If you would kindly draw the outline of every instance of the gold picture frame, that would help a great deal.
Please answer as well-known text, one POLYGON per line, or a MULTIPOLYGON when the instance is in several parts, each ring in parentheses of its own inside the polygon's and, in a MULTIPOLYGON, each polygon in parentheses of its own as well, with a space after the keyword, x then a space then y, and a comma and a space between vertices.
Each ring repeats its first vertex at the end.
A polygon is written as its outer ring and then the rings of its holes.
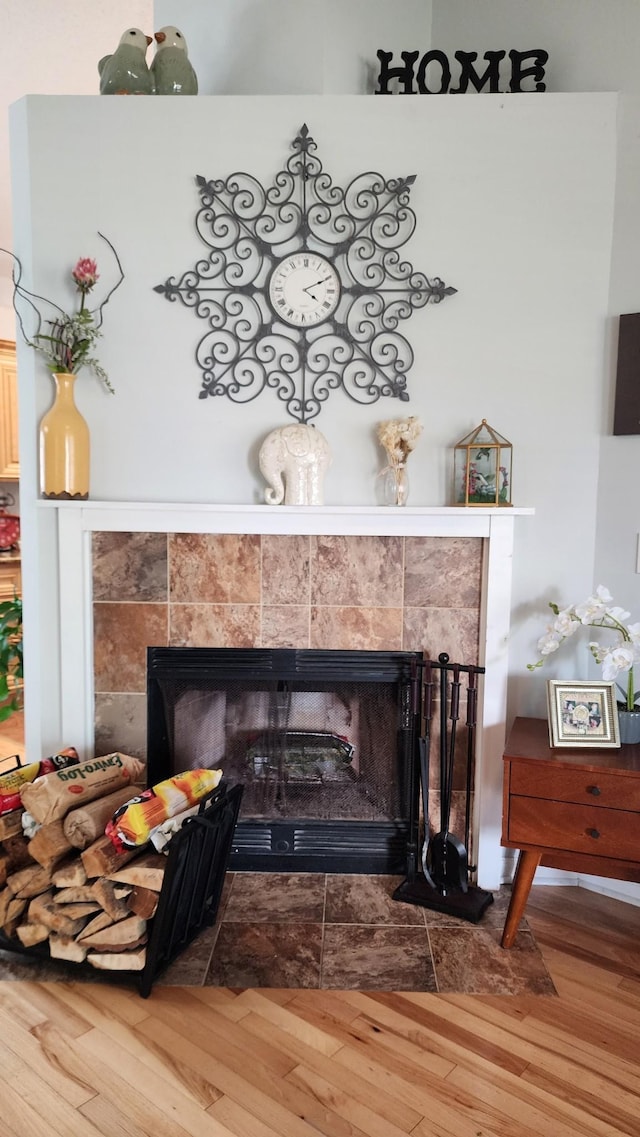
POLYGON ((614 682, 604 682, 549 680, 547 685, 548 718, 550 743, 551 747, 620 748, 619 727, 614 682))

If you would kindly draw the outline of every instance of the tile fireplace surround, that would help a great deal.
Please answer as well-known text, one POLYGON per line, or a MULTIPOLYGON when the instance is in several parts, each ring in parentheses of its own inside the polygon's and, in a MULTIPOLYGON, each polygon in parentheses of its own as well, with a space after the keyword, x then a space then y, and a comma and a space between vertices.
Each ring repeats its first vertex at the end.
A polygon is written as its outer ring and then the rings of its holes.
POLYGON ((514 522, 517 515, 533 513, 528 509, 225 506, 86 501, 81 503, 39 502, 38 510, 55 511, 58 536, 57 596, 59 601, 60 641, 41 643, 41 674, 59 677, 61 737, 70 738, 84 755, 115 748, 145 754, 145 646, 299 647, 449 652, 451 658, 486 666, 480 698, 474 829, 477 835, 478 884, 492 890, 502 883, 504 858, 500 845, 502 777, 514 522))

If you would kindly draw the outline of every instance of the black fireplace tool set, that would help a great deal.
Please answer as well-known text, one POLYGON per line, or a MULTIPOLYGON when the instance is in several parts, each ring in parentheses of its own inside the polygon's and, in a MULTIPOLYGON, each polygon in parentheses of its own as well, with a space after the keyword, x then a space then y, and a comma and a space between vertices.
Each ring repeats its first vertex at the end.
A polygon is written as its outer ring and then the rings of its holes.
POLYGON ((419 740, 420 784, 424 829, 424 838, 415 858, 411 858, 408 878, 393 892, 394 899, 422 906, 477 923, 493 900, 493 894, 471 884, 469 878, 477 866, 469 864, 469 850, 472 780, 474 764, 477 717, 477 677, 486 670, 481 667, 450 662, 447 653, 440 653, 437 662, 423 659, 421 725, 419 740), (429 781, 432 741, 432 725, 436 688, 439 693, 439 746, 440 830, 431 836, 429 829, 429 781), (451 820, 456 744, 462 732, 466 735, 463 745, 466 763, 465 789, 464 842, 450 830, 451 820), (460 723, 460 697, 463 675, 467 677, 465 723, 460 723), (423 876, 419 875, 417 861, 421 861, 423 876))

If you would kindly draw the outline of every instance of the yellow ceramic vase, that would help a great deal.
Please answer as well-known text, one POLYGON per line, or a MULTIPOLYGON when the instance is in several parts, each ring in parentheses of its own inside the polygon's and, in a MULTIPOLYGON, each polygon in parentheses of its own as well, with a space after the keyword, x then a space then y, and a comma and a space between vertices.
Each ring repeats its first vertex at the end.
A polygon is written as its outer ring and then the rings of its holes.
POLYGON ((86 499, 89 495, 90 443, 88 424, 75 406, 74 395, 75 375, 56 372, 53 376, 56 386, 56 396, 52 407, 42 418, 40 426, 40 480, 42 497, 55 499, 86 499))

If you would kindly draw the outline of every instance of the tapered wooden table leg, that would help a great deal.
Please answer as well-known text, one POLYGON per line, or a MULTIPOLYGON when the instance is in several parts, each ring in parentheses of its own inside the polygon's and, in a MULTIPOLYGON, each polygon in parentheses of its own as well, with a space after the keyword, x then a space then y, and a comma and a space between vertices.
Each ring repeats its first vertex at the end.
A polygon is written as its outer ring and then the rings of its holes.
POLYGON ((524 912, 536 870, 540 864, 542 853, 533 851, 520 851, 516 872, 513 883, 511 899, 505 923, 501 944, 502 948, 510 948, 514 942, 520 922, 524 912))

